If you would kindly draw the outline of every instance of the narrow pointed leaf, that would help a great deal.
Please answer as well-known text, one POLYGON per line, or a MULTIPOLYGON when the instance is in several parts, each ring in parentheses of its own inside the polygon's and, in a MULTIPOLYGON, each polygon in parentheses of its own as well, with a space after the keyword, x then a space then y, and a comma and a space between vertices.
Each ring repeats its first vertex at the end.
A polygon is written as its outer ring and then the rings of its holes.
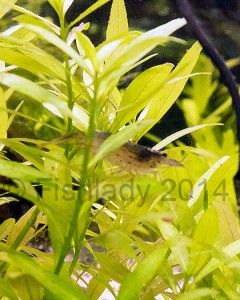
POLYGON ((162 44, 162 45, 172 38, 168 37, 171 33, 182 27, 186 23, 185 19, 177 19, 168 23, 153 29, 133 39, 130 43, 126 40, 123 48, 123 44, 121 43, 119 50, 117 48, 115 54, 118 54, 111 58, 111 64, 107 65, 102 74, 98 92, 99 93, 99 97, 103 94, 112 89, 112 85, 116 83, 123 74, 129 70, 130 66, 136 63, 141 59, 154 48, 158 45, 162 44))
POLYGON ((40 171, 30 166, 25 165, 17 162, 0 159, 0 175, 5 176, 9 178, 21 180, 23 181, 38 182, 39 179, 44 178, 48 178, 50 174, 40 172, 40 171))
POLYGON ((158 95, 158 91, 161 86, 165 83, 173 67, 173 64, 165 64, 153 67, 143 72, 133 80, 124 93, 119 107, 119 111, 113 124, 113 130, 122 126, 131 121, 140 111, 158 95))
POLYGON ((190 276, 194 276, 198 272, 199 272, 209 259, 210 255, 209 251, 205 251, 203 250, 213 246, 216 240, 218 232, 218 219, 216 209, 212 206, 205 211, 201 217, 198 223, 193 236, 193 244, 190 250, 190 261, 189 265, 188 272, 190 276))
POLYGON ((42 189, 42 199, 41 203, 44 207, 43 210, 47 216, 50 235, 51 240, 56 259, 57 259, 60 254, 64 244, 67 233, 69 229, 69 225, 72 215, 75 202, 75 195, 72 189, 72 184, 70 170, 63 149, 60 148, 51 150, 52 159, 50 158, 46 158, 44 163, 46 171, 50 172, 52 176, 45 180, 47 182, 42 181, 43 188, 42 189), (64 218, 56 218, 56 216, 64 216, 64 218), (52 186, 49 186, 49 181, 53 183, 52 186), (55 181, 58 184, 54 184, 55 181))
POLYGON ((157 144, 153 147, 152 148, 152 149, 157 150, 159 150, 163 148, 170 143, 178 139, 183 136, 200 129, 208 126, 212 126, 223 125, 222 123, 214 123, 210 124, 204 124, 195 126, 181 130, 169 136, 157 144))
MULTIPOLYGON (((188 79, 187 75, 191 74, 192 71, 197 61, 200 54, 202 48, 197 41, 188 51, 184 56, 180 62, 173 71, 169 77, 168 83, 165 84, 158 92, 159 97, 155 97, 154 100, 150 104, 150 106, 146 114, 145 119, 151 119, 152 123, 146 129, 144 133, 148 132, 152 126, 156 124, 169 109, 177 99, 181 93, 188 79), (178 77, 182 77, 187 76, 183 79, 178 81, 173 81, 173 79, 178 77)), ((141 136, 137 137, 140 138, 141 136)))
POLYGON ((110 14, 110 18, 107 29, 106 38, 108 40, 123 33, 129 32, 128 31, 128 22, 126 9, 125 5, 124 0, 113 0, 110 14))
POLYGON ((5 95, 4 94, 2 88, 0 88, 0 118, 1 122, 0 131, 0 138, 6 138, 7 134, 8 126, 8 115, 7 111, 5 95))
POLYGON ((100 160, 110 152, 120 147, 127 142, 132 138, 134 138, 136 134, 137 134, 140 130, 141 132, 148 122, 142 121, 144 122, 140 122, 134 123, 126 127, 122 130, 115 134, 107 138, 101 145, 99 149, 94 157, 91 161, 89 165, 90 167, 93 166, 100 160))
POLYGON ((64 0, 63 9, 64 15, 66 13, 69 8, 72 4, 74 0, 64 0))
POLYGON ((0 19, 7 13, 11 10, 13 6, 17 1, 18 0, 0 0, 0 19))
POLYGON ((202 183, 206 183, 209 179, 219 167, 221 167, 223 163, 227 161, 229 158, 229 156, 224 156, 215 163, 208 171, 203 174, 195 184, 191 192, 190 197, 188 204, 190 207, 197 201, 202 191, 204 190, 205 184, 202 183))
POLYGON ((10 218, 6 220, 0 225, 0 241, 1 241, 8 236, 9 233, 12 229, 14 227, 15 221, 13 218, 10 218))
POLYGON ((39 26, 29 24, 25 24, 25 26, 35 33, 37 35, 44 39, 58 48, 69 56, 76 61, 80 68, 85 71, 89 74, 91 74, 91 71, 88 66, 84 60, 74 49, 70 47, 55 34, 39 26))
POLYGON ((12 286, 11 285, 7 280, 2 277, 0 277, 0 291, 1 297, 4 299, 4 297, 2 297, 3 296, 7 297, 7 299, 16 300, 20 299, 16 296, 16 295, 14 291, 12 286))
POLYGON ((81 13, 79 17, 77 17, 73 22, 72 21, 68 27, 69 28, 70 28, 81 21, 84 18, 99 8, 111 0, 98 0, 82 13, 81 13))
POLYGON ((21 268, 24 273, 30 275, 34 278, 39 282, 48 290, 50 290, 55 299, 63 300, 68 299, 76 300, 83 299, 81 300, 87 299, 85 294, 81 287, 80 287, 73 281, 69 277, 65 276, 55 275, 51 270, 46 268, 42 266, 38 263, 32 258, 22 253, 12 251, 4 252, 2 251, 0 254, 0 259, 9 263, 11 263, 21 268))
POLYGON ((55 107, 56 113, 66 117, 72 117, 72 113, 69 110, 66 103, 62 102, 58 97, 51 93, 50 92, 39 85, 29 80, 14 74, 6 73, 1 73, 0 76, 0 82, 5 85, 14 89, 21 93, 26 95, 34 99, 43 104, 47 104, 51 105, 55 107))
POLYGON ((125 299, 131 300, 140 299, 141 292, 146 285, 157 276, 159 269, 160 269, 165 258, 168 249, 162 248, 155 250, 139 263, 135 270, 130 273, 123 282, 119 291, 117 298, 117 300, 127 300, 125 299))

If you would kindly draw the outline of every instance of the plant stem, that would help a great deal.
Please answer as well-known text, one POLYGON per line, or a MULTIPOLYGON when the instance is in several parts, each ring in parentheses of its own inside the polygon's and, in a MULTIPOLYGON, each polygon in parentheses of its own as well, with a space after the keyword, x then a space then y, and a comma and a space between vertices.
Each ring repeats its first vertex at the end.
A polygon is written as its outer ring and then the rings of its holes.
MULTIPOLYGON (((73 229, 78 228, 78 218, 80 210, 83 214, 83 220, 84 224, 82 225, 82 229, 79 237, 76 237, 75 251, 74 255, 69 271, 71 274, 76 264, 86 232, 87 228, 89 227, 90 221, 90 217, 92 202, 84 199, 84 189, 88 182, 88 164, 90 156, 91 145, 93 141, 94 137, 95 127, 95 119, 96 109, 97 103, 95 97, 94 97, 91 104, 89 124, 87 134, 87 140, 88 142, 85 148, 81 174, 81 183, 78 191, 78 195, 76 205, 74 212, 73 221, 73 229)), ((79 232, 77 229, 76 231, 77 235, 79 232)), ((73 231, 72 235, 75 233, 73 231)))
POLYGON ((87 143, 85 148, 83 160, 81 174, 80 172, 81 183, 79 187, 77 198, 71 221, 69 225, 69 230, 64 242, 63 248, 56 266, 54 271, 57 275, 61 270, 63 264, 65 256, 67 255, 70 249, 71 241, 75 233, 76 233, 74 258, 70 267, 70 273, 75 266, 82 244, 86 231, 90 222, 91 202, 86 200, 84 200, 84 191, 86 186, 88 182, 88 164, 90 156, 91 145, 94 137, 95 125, 96 103, 97 103, 95 97, 93 97, 91 105, 90 114, 89 124, 87 134, 87 143), (79 225, 78 218, 80 210, 82 212, 84 224, 79 238, 77 235, 79 233, 78 228, 79 225))
MULTIPOLYGON (((68 99, 68 107, 72 112, 74 105, 74 101, 72 89, 71 71, 70 68, 69 59, 67 55, 67 54, 64 53, 65 72, 66 78, 66 83, 68 99)), ((61 33, 61 37, 64 42, 68 41, 67 40, 67 30, 64 23, 64 19, 62 17, 60 20, 61 33)), ((72 118, 70 117, 68 117, 67 124, 67 134, 73 133, 72 132, 72 118)), ((66 145, 65 150, 66 157, 70 156, 69 155, 70 145, 66 145)))

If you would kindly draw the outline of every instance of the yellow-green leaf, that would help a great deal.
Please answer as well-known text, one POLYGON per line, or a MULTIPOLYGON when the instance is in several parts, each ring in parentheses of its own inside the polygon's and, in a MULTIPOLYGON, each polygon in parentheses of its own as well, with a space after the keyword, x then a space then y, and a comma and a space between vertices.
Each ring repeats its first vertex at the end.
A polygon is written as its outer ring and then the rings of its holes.
POLYGON ((62 116, 67 117, 72 117, 72 114, 68 108, 66 103, 62 101, 62 100, 39 85, 30 80, 24 78, 14 74, 6 73, 1 73, 0 76, 0 82, 5 85, 14 89, 21 93, 25 94, 39 102, 54 107, 53 113, 54 111, 58 116, 59 114, 62 116))
MULTIPOLYGON (((9 246, 12 246, 17 238, 29 221, 29 220, 34 213, 36 209, 36 207, 34 206, 28 210, 16 223, 11 231, 8 236, 6 244, 9 246)), ((35 233, 35 228, 37 228, 39 224, 41 215, 39 215, 39 216, 35 222, 34 226, 29 228, 20 244, 20 246, 22 245, 24 246, 25 245, 34 237, 35 233)))
POLYGON ((218 216, 219 222, 219 230, 224 241, 224 246, 229 244, 239 239, 240 239, 240 234, 238 222, 238 218, 234 215, 232 211, 225 203, 218 201, 213 201, 213 206, 216 208, 218 216))
POLYGON ((167 248, 160 248, 155 250, 143 259, 138 265, 134 271, 129 274, 123 282, 119 291, 117 298, 117 300, 133 300, 140 299, 141 292, 148 283, 155 278, 158 272, 161 267, 167 252, 167 248))
POLYGON ((215 207, 212 206, 206 210, 201 217, 195 229, 192 242, 192 246, 190 250, 190 261, 188 270, 188 274, 191 276, 197 273, 204 267, 210 256, 209 248, 211 249, 214 245, 219 231, 218 224, 218 218, 217 213, 215 207))
POLYGON ((0 131, 0 138, 6 138, 7 134, 8 126, 8 118, 6 102, 5 96, 3 91, 1 87, 0 90, 0 118, 1 122, 0 131))
POLYGON ((24 25, 38 36, 44 39, 58 48, 69 56, 76 61, 76 62, 80 68, 84 70, 89 74, 91 74, 91 71, 84 59, 72 48, 66 43, 62 40, 57 35, 52 32, 51 32, 40 26, 29 24, 24 25))
MULTIPOLYGON (((102 96, 105 93, 112 89, 121 76, 131 68, 131 66, 135 64, 154 48, 158 45, 162 45, 173 38, 167 37, 172 33, 178 29, 185 25, 185 19, 177 19, 155 28, 140 35, 136 35, 136 37, 132 40, 132 33, 128 35, 123 36, 124 38, 119 40, 115 40, 110 42, 108 51, 111 51, 111 64, 107 64, 103 71, 101 75, 101 81, 99 85, 98 92, 98 97, 102 96)), ((187 62, 191 65, 192 59, 187 62)), ((99 50, 103 52, 103 48, 99 50)), ((107 44, 105 48, 107 48, 107 44)))
POLYGON ((31 166, 28 166, 18 162, 10 161, 4 159, 0 159, 0 175, 5 176, 9 178, 16 179, 20 181, 34 182, 38 182, 39 179, 44 178, 48 178, 49 174, 40 171, 36 169, 31 166))
MULTIPOLYGON (((180 62, 170 75, 168 79, 169 79, 167 83, 158 91, 158 97, 153 98, 155 99, 150 104, 150 106, 146 114, 145 119, 153 120, 149 126, 146 129, 144 133, 148 132, 151 127, 156 124, 169 109, 177 99, 181 93, 188 79, 188 75, 190 75, 197 61, 200 54, 202 48, 197 41, 188 51, 184 56, 180 62), (175 80, 179 77, 183 79, 180 80, 175 80)), ((137 137, 140 138, 141 136, 137 137)))
POLYGON ((145 128, 149 121, 146 122, 144 121, 140 122, 137 122, 130 125, 124 128, 124 129, 109 137, 103 142, 99 148, 99 149, 94 157, 89 164, 89 168, 95 165, 98 161, 102 159, 109 153, 120 147, 127 142, 132 138, 134 138, 137 133, 145 128))
POLYGON ((126 9, 125 5, 124 0, 113 0, 112 6, 111 9, 109 23, 107 28, 106 39, 109 40, 123 33, 129 32, 128 31, 128 22, 126 9))
POLYGON ((69 23, 71 24, 67 27, 70 28, 81 21, 84 18, 99 8, 111 0, 97 0, 99 1, 94 1, 96 2, 89 7, 83 12, 71 23, 69 23))
POLYGON ((41 203, 43 206, 43 210, 46 215, 48 219, 48 223, 52 245, 57 259, 61 251, 64 244, 66 235, 69 229, 69 224, 72 217, 73 209, 75 202, 75 194, 72 190, 72 183, 70 171, 70 168, 68 167, 67 160, 64 154, 64 149, 60 148, 56 148, 50 151, 52 158, 48 157, 44 161, 45 169, 51 173, 51 177, 47 178, 41 182, 43 186, 41 203), (65 216, 62 218, 56 218, 56 216, 65 216))
POLYGON ((41 284, 35 279, 32 276, 28 275, 22 274, 19 272, 19 268, 12 268, 10 272, 8 272, 7 276, 9 281, 11 285, 18 297, 18 299, 33 300, 31 299, 38 300, 42 300, 43 298, 43 289, 41 284))
POLYGON ((12 218, 10 218, 6 220, 0 225, 0 241, 1 241, 7 236, 14 226, 15 222, 16 221, 12 218))
POLYGON ((173 64, 165 64, 153 67, 143 72, 135 78, 127 88, 123 96, 116 119, 114 121, 112 129, 113 130, 120 128, 125 124, 135 118, 140 111, 149 103, 156 97, 158 97, 158 91, 161 87, 166 81, 173 67, 173 64))
POLYGON ((48 1, 60 17, 62 17, 63 10, 63 6, 64 0, 48 0, 48 1))
POLYGON ((163 148, 170 143, 178 139, 183 136, 200 129, 209 126, 211 126, 224 125, 220 123, 213 123, 211 124, 204 124, 191 127, 181 130, 171 135, 170 135, 166 138, 157 144, 153 147, 151 147, 155 150, 159 150, 163 148))
POLYGON ((51 299, 55 299, 64 300, 68 299, 75 300, 79 300, 79 299, 83 300, 87 299, 86 295, 82 288, 77 285, 70 277, 66 276, 57 275, 52 272, 52 268, 50 269, 41 265, 31 257, 30 257, 25 254, 13 251, 9 250, 11 251, 6 252, 0 251, 0 259, 9 263, 19 266, 24 274, 29 274, 39 282, 41 283, 44 288, 50 291, 54 298, 51 299))
POLYGON ((11 10, 13 6, 17 1, 18 0, 0 0, 0 19, 7 13, 11 10))
POLYGON ((7 280, 2 277, 0 277, 0 294, 3 296, 8 297, 6 298, 2 297, 3 300, 6 299, 17 300, 19 299, 14 292, 14 291, 11 285, 7 280))

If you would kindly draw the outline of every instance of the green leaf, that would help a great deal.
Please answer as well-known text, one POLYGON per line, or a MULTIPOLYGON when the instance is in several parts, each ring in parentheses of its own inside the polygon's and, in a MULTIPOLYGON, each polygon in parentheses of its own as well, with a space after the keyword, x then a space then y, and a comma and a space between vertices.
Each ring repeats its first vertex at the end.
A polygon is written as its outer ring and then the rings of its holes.
POLYGON ((33 74, 37 75, 42 74, 58 79, 64 83, 65 79, 65 73, 63 65, 53 57, 44 51, 30 43, 25 43, 22 45, 15 44, 18 42, 18 39, 14 40, 10 37, 5 37, 7 36, 0 35, 0 40, 4 41, 0 45, 0 59, 9 64, 18 66, 24 69, 29 71, 33 74))
POLYGON ((0 138, 5 138, 7 136, 8 124, 8 115, 7 111, 6 102, 5 96, 3 91, 1 87, 0 89, 0 118, 1 122, 0 131, 0 138))
POLYGON ((226 203, 237 214, 235 203, 235 189, 233 185, 233 178, 237 171, 239 157, 238 153, 230 157, 226 156, 223 157, 215 163, 213 165, 209 170, 205 172, 195 184, 191 192, 188 205, 190 206, 193 213, 195 215, 201 211, 203 207, 205 199, 203 198, 207 195, 208 206, 214 200, 218 201, 222 201, 226 203))
POLYGON ((82 33, 75 30, 77 46, 80 53, 83 57, 89 59, 92 64, 92 68, 91 72, 94 73, 97 71, 98 67, 98 65, 96 57, 96 50, 89 38, 82 33))
MULTIPOLYGON (((162 222, 158 222, 158 225, 162 235, 165 241, 175 241, 179 235, 179 232, 174 225, 170 222, 160 221, 162 222)), ((170 245, 171 245, 171 242, 167 244, 170 245)))
POLYGON ((83 299, 81 300, 87 299, 86 295, 83 291, 70 277, 58 275, 53 274, 52 269, 53 268, 49 269, 40 264, 35 260, 25 254, 9 250, 8 252, 1 251, 0 255, 0 259, 7 262, 15 265, 21 268, 22 272, 30 275, 38 281, 45 289, 50 290, 55 299, 64 300, 69 299, 76 300, 83 299))
MULTIPOLYGON (((17 6, 15 6, 14 9, 20 13, 22 14, 18 16, 17 15, 16 20, 26 19, 31 16, 32 20, 35 19, 35 22, 39 20, 42 25, 42 26, 46 26, 50 29, 55 31, 56 33, 60 34, 60 28, 47 18, 41 17, 40 15, 36 14, 31 11, 28 10, 23 7, 17 6)), ((16 35, 15 35, 15 31, 12 35, 17 37, 23 41, 26 39, 22 38, 25 36, 19 36, 18 31, 16 35)), ((26 28, 21 27, 20 32, 26 32, 26 28)), ((31 35, 29 32, 29 30, 27 30, 28 35, 30 34, 30 38, 31 36, 35 37, 35 34, 31 33, 31 35)), ((26 40, 28 41, 30 40, 28 39, 26 40)), ((19 23, 21 23, 20 21, 19 23)), ((19 26, 18 24, 17 26, 19 26)))
POLYGON ((188 204, 189 207, 193 206, 198 200, 201 193, 204 189, 205 188, 205 184, 209 181, 209 179, 214 173, 219 168, 229 159, 229 156, 225 156, 220 159, 208 170, 203 174, 195 184, 191 192, 188 204))
POLYGON ((72 182, 70 170, 67 160, 64 154, 64 149, 58 148, 50 151, 52 158, 47 157, 44 162, 45 170, 52 174, 48 179, 42 181, 42 198, 41 202, 42 208, 48 219, 48 223, 50 236, 55 256, 56 261, 62 250, 65 240, 66 235, 69 229, 69 224, 72 217, 73 210, 75 203, 76 195, 72 189, 72 182), (62 218, 56 218, 56 216, 65 216, 62 218))
POLYGON ((0 225, 0 241, 1 241, 8 236, 8 235, 11 231, 14 226, 15 222, 16 221, 12 218, 10 218, 6 220, 0 225))
POLYGON ((62 17, 63 12, 63 8, 64 0, 48 0, 48 1, 57 13, 60 18, 62 17))
MULTIPOLYGON (((37 207, 33 206, 15 223, 13 228, 9 234, 7 238, 6 245, 8 245, 10 248, 14 244, 19 235, 25 227, 26 226, 27 226, 29 221, 31 217, 34 213, 37 207)), ((37 218, 34 225, 36 227, 30 227, 29 229, 23 237, 23 238, 20 243, 19 246, 23 246, 25 245, 34 237, 36 228, 39 226, 40 218, 41 217, 39 214, 39 218, 37 218)))
POLYGON ((126 49, 127 45, 131 43, 137 38, 141 36, 143 34, 140 32, 134 31, 130 31, 126 33, 112 39, 113 40, 103 42, 103 43, 96 47, 98 60, 103 64, 108 62, 108 59, 115 59, 117 49, 120 54, 120 50, 126 49))
POLYGON ((50 106, 50 108, 54 107, 54 110, 55 114, 59 115, 66 117, 72 117, 72 114, 68 108, 66 103, 65 103, 59 98, 47 90, 43 88, 39 85, 29 80, 14 74, 6 73, 1 73, 0 76, 0 81, 1 83, 18 91, 19 92, 24 94, 43 104, 50 106))
POLYGON ((179 300, 189 300, 189 299, 193 300, 208 299, 218 299, 217 296, 217 291, 213 289, 209 288, 197 288, 192 291, 189 291, 181 295, 175 297, 177 298, 174 299, 179 300))
POLYGON ((12 161, 4 160, 5 159, 0 159, 0 175, 5 176, 9 178, 30 182, 37 182, 42 178, 48 178, 49 174, 41 172, 31 166, 24 165, 24 164, 12 161))
POLYGON ((102 283, 103 279, 103 276, 99 275, 101 276, 97 276, 97 278, 93 277, 87 286, 87 295, 89 299, 95 300, 99 299, 102 294, 105 290, 107 286, 108 285, 109 285, 108 281, 106 279, 106 283, 102 283))
POLYGON ((200 129, 209 126, 211 126, 224 125, 220 123, 214 123, 212 124, 204 124, 195 126, 181 130, 169 136, 157 144, 153 147, 152 148, 152 149, 157 150, 159 150, 163 148, 167 145, 183 136, 200 129))
POLYGON ((15 139, 9 138, 5 139, 0 139, 0 143, 1 143, 10 148, 18 153, 23 157, 30 162, 38 169, 43 170, 43 160, 40 155, 35 153, 34 150, 36 149, 33 149, 15 139))
POLYGON ((18 297, 18 299, 33 300, 31 299, 38 300, 42 300, 43 298, 43 290, 42 285, 31 276, 29 275, 19 275, 19 269, 17 268, 13 270, 12 270, 7 274, 8 280, 11 284, 11 285, 18 297))
POLYGON ((237 240, 233 242, 225 247, 224 247, 222 251, 230 257, 235 257, 233 256, 239 255, 240 251, 240 239, 238 240, 237 240))
POLYGON ((224 201, 231 207, 231 209, 235 208, 235 213, 237 213, 235 205, 235 193, 236 193, 235 189, 233 185, 233 178, 238 170, 239 154, 237 153, 233 155, 222 164, 214 173, 208 181, 207 184, 207 188, 209 197, 213 200, 224 201))
POLYGON ((88 126, 89 122, 89 116, 85 110, 79 105, 76 102, 73 108, 73 123, 75 127, 81 131, 87 131, 88 126))
POLYGON ((201 270, 206 264, 209 259, 210 255, 209 248, 213 247, 216 241, 217 235, 219 231, 218 224, 218 219, 216 209, 212 206, 207 209, 202 215, 195 229, 193 236, 193 242, 192 246, 190 250, 190 260, 189 264, 188 271, 189 276, 193 276, 201 270))
POLYGON ((134 260, 138 260, 135 252, 133 249, 133 242, 131 238, 126 234, 119 230, 115 229, 112 230, 102 235, 101 235, 96 239, 96 243, 106 248, 110 252, 115 250, 125 254, 126 255, 134 259, 134 260))
POLYGON ((13 6, 17 1, 18 0, 0 0, 0 19, 7 13, 11 10, 13 6))
POLYGON ((68 55, 70 57, 75 60, 75 61, 81 69, 87 72, 87 73, 91 75, 91 71, 89 67, 85 61, 74 49, 69 46, 63 41, 55 34, 46 29, 36 25, 28 24, 24 24, 24 25, 38 36, 44 39, 51 44, 52 44, 68 55))
MULTIPOLYGON (((5 31, 4 34, 1 34, 1 40, 4 40, 4 35, 7 39, 7 36, 10 36, 11 39, 12 37, 21 41, 22 41, 23 45, 24 43, 28 43, 36 37, 36 35, 28 30, 29 29, 24 28, 23 26, 19 24, 14 27, 13 28, 11 32, 11 29, 9 33, 7 30, 7 34, 5 31)), ((4 44, 0 45, 3 46, 3 45, 4 44)))
POLYGON ((120 105, 118 109, 119 110, 112 126, 112 130, 117 130, 115 129, 120 128, 125 124, 136 118, 137 114, 158 95, 158 91, 161 86, 165 83, 173 67, 173 64, 162 64, 164 65, 155 66, 148 69, 135 78, 127 88, 122 98, 120 105))
MULTIPOLYGON (((13 289, 13 288, 9 282, 1 276, 0 279, 0 292, 1 296, 3 296, 7 297, 7 299, 16 300, 20 299, 16 296, 16 295, 13 289)), ((4 299, 3 297, 1 298, 4 299)))
POLYGON ((213 201, 213 205, 216 209, 218 215, 219 225, 219 230, 223 239, 224 243, 224 245, 227 245, 239 239, 240 239, 240 233, 239 228, 238 219, 234 214, 233 212, 226 204, 219 201, 213 201))
MULTIPOLYGON (((34 188, 30 182, 23 181, 21 178, 12 177, 12 179, 15 185, 11 184, 8 184, 0 183, 0 188, 9 192, 17 196, 25 199, 30 201, 31 202, 40 206, 41 202, 40 204, 39 201, 41 198, 34 188)), ((18 176, 17 172, 14 176, 18 176)), ((35 179, 38 180, 40 179, 35 179)))
POLYGON ((236 299, 240 298, 240 294, 238 290, 237 292, 236 289, 234 285, 232 283, 228 273, 227 273, 225 277, 224 275, 220 270, 216 270, 214 273, 213 279, 225 294, 227 295, 228 299, 236 299))
POLYGON ((211 273, 215 270, 223 265, 228 262, 230 263, 232 262, 231 258, 233 258, 238 255, 239 255, 240 251, 240 239, 233 242, 227 246, 223 248, 221 252, 222 256, 222 259, 220 259, 213 257, 205 266, 196 276, 194 282, 198 282, 199 281, 206 276, 211 273))
POLYGON ((93 159, 90 161, 89 166, 90 167, 94 166, 97 162, 103 158, 110 152, 117 149, 118 148, 127 142, 132 138, 135 137, 138 132, 143 130, 143 128, 148 124, 148 120, 147 122, 143 121, 144 122, 137 122, 130 125, 124 128, 120 131, 113 135, 112 135, 105 140, 101 145, 93 159))
POLYGON ((129 274, 123 282, 120 288, 119 293, 116 300, 135 300, 140 298, 141 292, 147 284, 153 280, 157 275, 165 259, 166 259, 167 249, 163 248, 155 250, 147 256, 137 265, 136 269, 129 274))
MULTIPOLYGON (((169 77, 167 83, 163 87, 159 89, 158 93, 158 97, 154 97, 154 100, 151 102, 144 119, 152 120, 151 124, 146 128, 144 133, 148 132, 151 127, 157 123, 173 104, 177 99, 181 93, 188 79, 188 75, 190 75, 195 65, 200 54, 202 48, 197 41, 188 51, 184 56, 180 62, 173 71, 169 77), (175 81, 175 79, 179 77, 183 79, 175 81)), ((138 136, 139 139, 142 136, 138 136)))
MULTIPOLYGON (((214 76, 197 76, 190 79, 191 83, 192 84, 187 87, 186 91, 188 98, 196 105, 197 109, 199 115, 203 115, 206 111, 210 98, 219 83, 215 80, 214 81, 214 76)), ((194 71, 201 72, 205 72, 207 71, 211 73, 214 73, 214 67, 210 59, 205 56, 206 55, 201 55, 194 69, 194 71)), ((197 119, 190 119, 190 124, 194 125, 199 123, 197 119), (197 121, 197 123, 194 122, 197 121)), ((189 112, 189 110, 186 104, 186 111, 189 112)))
MULTIPOLYGON (((151 30, 138 36, 129 43, 128 36, 128 35, 122 40, 110 42, 109 46, 113 51, 112 47, 119 43, 119 50, 118 47, 112 52, 111 59, 111 64, 107 64, 102 73, 100 79, 97 98, 111 90, 116 83, 123 74, 134 64, 159 44, 163 44, 171 39, 168 35, 185 25, 185 19, 177 19, 151 30)), ((100 51, 104 51, 100 47, 99 53, 100 57, 100 51)), ((132 33, 129 36, 131 38, 132 33)))
POLYGON ((113 280, 118 281, 116 282, 121 282, 129 275, 130 271, 122 264, 115 259, 108 253, 94 252, 93 254, 96 258, 102 267, 100 270, 100 274, 102 274, 107 277, 108 276, 113 280))
POLYGON ((82 13, 81 13, 79 17, 78 17, 72 22, 70 24, 67 28, 69 29, 70 28, 76 24, 77 23, 78 23, 84 18, 99 8, 111 0, 98 0, 82 13))
POLYGON ((128 31, 128 22, 126 9, 125 5, 124 0, 113 0, 110 15, 110 17, 107 29, 106 36, 106 40, 109 40, 123 33, 129 32, 128 31))

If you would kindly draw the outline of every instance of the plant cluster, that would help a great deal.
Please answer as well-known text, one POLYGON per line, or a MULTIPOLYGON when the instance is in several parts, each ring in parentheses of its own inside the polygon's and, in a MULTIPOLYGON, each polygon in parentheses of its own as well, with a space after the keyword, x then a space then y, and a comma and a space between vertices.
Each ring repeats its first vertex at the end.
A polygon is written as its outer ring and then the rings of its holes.
POLYGON ((95 47, 86 34, 90 24, 83 23, 85 17, 110 0, 98 0, 70 24, 66 24, 65 15, 71 5, 76 5, 73 0, 48 0, 59 17, 59 26, 16 4, 16 0, 0 0, 0 17, 2 18, 11 10, 19 13, 15 20, 19 23, 0 34, 0 58, 1 62, 0 83, 0 146, 1 204, 24 199, 34 205, 17 221, 11 218, 4 221, 0 226, 0 294, 2 299, 100 299, 106 288, 114 299, 154 299, 158 296, 162 299, 238 299, 240 286, 240 236, 235 193, 232 180, 237 168, 238 157, 234 131, 232 127, 233 121, 229 114, 230 100, 225 93, 218 89, 218 79, 211 76, 213 69, 210 61, 200 55, 201 47, 198 42, 194 43, 176 66, 170 63, 153 66, 137 75, 127 87, 119 87, 119 82, 139 65, 153 57, 152 50, 157 46, 166 47, 169 42, 185 43, 169 35, 186 24, 184 19, 177 19, 146 32, 133 31, 129 30, 124 0, 113 0, 105 40, 95 47), (147 133, 155 142, 154 150, 166 149, 167 156, 180 162, 184 167, 161 165, 153 172, 128 172, 109 162, 107 157, 131 139, 136 143, 147 133), (165 114, 176 101, 183 111, 188 127, 162 140, 152 136, 149 131, 165 114), (16 118, 33 125, 29 136, 6 137, 18 124, 16 118), (47 229, 50 238, 52 251, 43 252, 32 242, 47 229), (94 155, 91 151, 96 131, 112 133, 99 147, 94 155), (192 133, 195 146, 187 146, 178 138, 192 133), (78 256, 84 248, 93 258, 87 264, 78 256), (10 149, 20 157, 19 162, 8 159, 6 149, 10 149), (219 96, 220 105, 211 110, 212 95, 219 96), (67 143, 60 143, 59 138, 68 133, 67 143), (120 285, 118 291, 113 289, 113 280, 120 285), (50 52, 46 51, 48 43, 52 46, 50 52), (58 139, 46 144, 53 137, 58 139), (227 130, 219 121, 227 124, 227 130))

